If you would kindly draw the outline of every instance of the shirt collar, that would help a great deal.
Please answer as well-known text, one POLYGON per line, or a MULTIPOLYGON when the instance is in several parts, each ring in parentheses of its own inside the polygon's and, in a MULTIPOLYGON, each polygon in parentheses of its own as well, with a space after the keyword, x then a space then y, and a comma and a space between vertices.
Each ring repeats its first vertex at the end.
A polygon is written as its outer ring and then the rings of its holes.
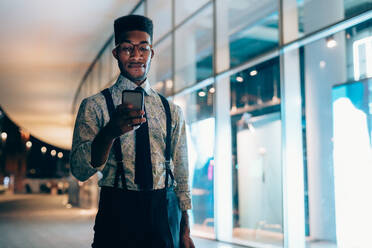
MULTIPOLYGON (((120 74, 120 75, 115 85, 120 91, 127 90, 133 90, 137 88, 138 87, 137 84, 136 84, 127 78, 120 74)), ((147 78, 146 80, 139 86, 143 88, 147 96, 148 95, 152 95, 152 89, 148 80, 147 78)))

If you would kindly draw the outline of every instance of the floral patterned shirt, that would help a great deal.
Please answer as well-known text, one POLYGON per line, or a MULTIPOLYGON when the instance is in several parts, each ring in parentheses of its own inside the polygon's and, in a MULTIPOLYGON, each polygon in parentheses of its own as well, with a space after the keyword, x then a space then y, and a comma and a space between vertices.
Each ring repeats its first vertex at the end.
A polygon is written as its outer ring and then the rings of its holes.
MULTIPOLYGON (((113 186, 117 165, 114 155, 113 149, 111 149, 108 159, 103 165, 97 168, 93 168, 90 163, 91 157, 91 144, 100 129, 104 127, 109 121, 109 115, 105 99, 102 93, 98 93, 83 100, 79 108, 75 124, 70 160, 72 173, 79 181, 85 181, 99 170, 103 176, 98 183, 99 186, 113 186)), ((147 79, 141 86, 145 90, 145 95, 144 99, 149 130, 150 145, 153 176, 153 189, 162 189, 165 185, 165 160, 166 118, 165 111, 159 95, 151 88, 147 79)), ((185 125, 185 121, 180 107, 170 102, 169 102, 172 120, 171 158, 170 167, 175 178, 174 187, 179 200, 181 210, 191 209, 191 199, 188 178, 188 163, 185 125)), ((127 187, 130 190, 140 190, 134 182, 135 170, 135 133, 133 130, 120 136, 125 174, 127 187)), ((122 103, 122 90, 133 90, 138 86, 128 79, 120 75, 116 83, 109 88, 115 107, 122 103)), ((120 179, 118 186, 122 188, 120 179)))

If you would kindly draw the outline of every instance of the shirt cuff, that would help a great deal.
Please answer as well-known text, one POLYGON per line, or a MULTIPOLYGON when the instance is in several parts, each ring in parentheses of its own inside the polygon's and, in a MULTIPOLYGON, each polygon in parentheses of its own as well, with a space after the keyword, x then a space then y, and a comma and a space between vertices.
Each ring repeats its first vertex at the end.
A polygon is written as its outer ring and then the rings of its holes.
POLYGON ((181 201, 180 199, 179 204, 181 211, 191 210, 189 209, 193 208, 191 206, 191 200, 185 200, 181 201))

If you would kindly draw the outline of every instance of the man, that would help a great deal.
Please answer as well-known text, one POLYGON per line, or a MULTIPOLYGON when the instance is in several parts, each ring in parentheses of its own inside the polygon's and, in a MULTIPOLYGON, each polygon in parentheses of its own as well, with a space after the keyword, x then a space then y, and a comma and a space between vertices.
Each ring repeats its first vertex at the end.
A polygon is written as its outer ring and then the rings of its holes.
POLYGON ((187 149, 185 133, 185 122, 180 108, 156 93, 150 86, 147 76, 154 53, 152 46, 153 25, 151 20, 143 16, 131 15, 116 19, 114 25, 116 47, 111 51, 117 61, 121 73, 116 83, 110 88, 83 100, 79 109, 75 125, 71 156, 71 169, 74 176, 83 182, 99 170, 104 174, 99 183, 101 190, 99 207, 94 228, 95 232, 92 247, 160 247, 177 247, 195 248, 190 233, 187 210, 192 208, 188 180, 188 170, 187 149), (144 92, 145 111, 133 109, 133 106, 122 104, 122 90, 138 90, 144 92))

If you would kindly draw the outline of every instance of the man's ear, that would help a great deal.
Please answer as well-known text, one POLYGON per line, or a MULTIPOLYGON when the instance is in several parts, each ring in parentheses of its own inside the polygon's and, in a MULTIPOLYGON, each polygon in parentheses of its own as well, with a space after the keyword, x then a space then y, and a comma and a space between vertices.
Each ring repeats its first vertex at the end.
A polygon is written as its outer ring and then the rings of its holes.
POLYGON ((117 59, 118 61, 117 47, 115 47, 112 51, 112 53, 116 60, 117 59))

